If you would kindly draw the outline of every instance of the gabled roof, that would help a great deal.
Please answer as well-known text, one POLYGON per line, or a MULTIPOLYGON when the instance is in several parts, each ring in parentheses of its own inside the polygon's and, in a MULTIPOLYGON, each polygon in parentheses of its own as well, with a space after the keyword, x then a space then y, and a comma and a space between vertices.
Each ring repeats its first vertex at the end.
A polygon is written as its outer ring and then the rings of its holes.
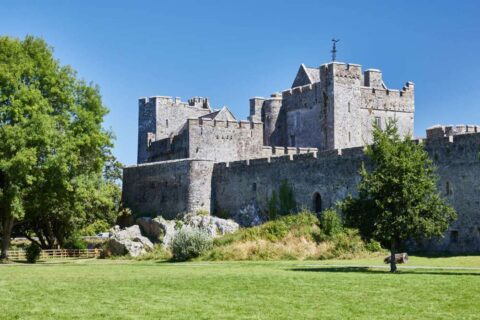
POLYGON ((214 120, 234 121, 236 121, 236 119, 235 117, 225 105, 222 109, 214 111, 214 112, 204 115, 198 118, 204 119, 206 118, 214 120))
POLYGON ((307 67, 303 64, 301 64, 294 81, 292 85, 292 89, 294 87, 302 86, 315 83, 320 81, 320 70, 319 68, 315 68, 307 67))

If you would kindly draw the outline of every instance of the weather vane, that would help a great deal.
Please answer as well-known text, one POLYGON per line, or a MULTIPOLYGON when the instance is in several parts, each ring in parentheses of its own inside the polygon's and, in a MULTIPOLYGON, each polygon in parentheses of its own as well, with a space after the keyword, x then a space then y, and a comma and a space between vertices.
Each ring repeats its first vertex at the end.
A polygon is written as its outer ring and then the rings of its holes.
POLYGON ((340 40, 341 39, 336 39, 334 38, 331 40, 333 44, 333 47, 331 51, 332 55, 332 61, 335 61, 336 59, 336 54, 337 50, 336 49, 336 45, 340 40))

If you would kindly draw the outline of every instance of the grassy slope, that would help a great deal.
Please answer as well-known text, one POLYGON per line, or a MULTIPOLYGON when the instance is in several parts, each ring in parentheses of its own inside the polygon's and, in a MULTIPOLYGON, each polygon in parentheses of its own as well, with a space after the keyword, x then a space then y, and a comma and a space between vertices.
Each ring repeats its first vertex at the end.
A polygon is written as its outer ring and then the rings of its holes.
MULTIPOLYGON (((480 271, 440 270, 405 270, 400 274, 392 275, 382 270, 370 270, 354 268, 314 267, 327 261, 244 262, 210 263, 197 262, 180 264, 112 260, 80 261, 76 263, 11 266, 0 266, 0 318, 10 319, 19 318, 62 318, 66 319, 83 318, 112 318, 121 319, 146 318, 201 319, 380 319, 391 317, 392 312, 400 319, 449 319, 453 318, 474 319, 480 312, 478 301, 480 294, 480 271)), ((426 259, 413 257, 410 264, 446 266, 480 266, 480 257, 426 259)), ((372 260, 350 261, 351 264, 380 264, 378 259, 372 260)), ((327 263, 349 263, 343 260, 327 263)))

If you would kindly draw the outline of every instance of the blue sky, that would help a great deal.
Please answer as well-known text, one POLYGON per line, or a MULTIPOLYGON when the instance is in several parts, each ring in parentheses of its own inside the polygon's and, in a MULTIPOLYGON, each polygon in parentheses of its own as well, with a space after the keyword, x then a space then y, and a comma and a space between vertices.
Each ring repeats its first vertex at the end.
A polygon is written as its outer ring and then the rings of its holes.
POLYGON ((104 101, 110 110, 105 126, 113 130, 117 138, 114 153, 123 163, 132 164, 136 162, 137 120, 137 101, 138 97, 158 95, 179 96, 186 100, 192 96, 209 96, 213 106, 228 105, 239 119, 248 116, 248 98, 262 96, 290 87, 299 65, 318 66, 330 60, 330 38, 340 38, 338 60, 362 65, 364 69, 377 68, 382 70, 387 87, 400 88, 408 79, 415 83, 416 99, 415 136, 423 136, 426 128, 435 124, 480 123, 480 1, 226 1, 0 1, 0 34, 21 37, 30 34, 43 37, 55 50, 55 54, 62 64, 71 64, 78 72, 79 76, 100 86, 104 101))

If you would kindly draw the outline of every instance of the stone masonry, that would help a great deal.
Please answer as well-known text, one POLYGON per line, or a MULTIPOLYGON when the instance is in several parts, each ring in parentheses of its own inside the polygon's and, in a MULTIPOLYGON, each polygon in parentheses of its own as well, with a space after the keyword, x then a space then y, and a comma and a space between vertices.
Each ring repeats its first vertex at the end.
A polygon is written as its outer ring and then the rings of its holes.
MULTIPOLYGON (((358 172, 361 164, 369 161, 364 157, 363 147, 372 141, 372 125, 384 126, 388 119, 396 119, 401 136, 413 134, 414 108, 414 84, 408 81, 401 90, 389 89, 383 81, 381 70, 371 69, 362 72, 360 65, 332 62, 316 68, 300 66, 291 88, 266 98, 258 97, 250 99, 250 115, 247 121, 238 121, 227 107, 213 109, 207 98, 196 97, 183 102, 178 98, 159 96, 139 99, 138 164, 124 169, 123 192, 123 203, 138 216, 163 216, 169 220, 180 213, 207 210, 214 214, 227 214, 235 218, 248 207, 263 212, 272 193, 278 189, 282 180, 287 180, 292 185, 298 204, 319 213, 350 194, 354 195, 360 178, 358 172)), ((427 139, 422 140, 427 151, 438 167, 439 189, 460 215, 443 238, 417 243, 417 247, 428 251, 480 252, 480 127, 472 125, 456 126, 435 126, 427 130, 427 139)))

